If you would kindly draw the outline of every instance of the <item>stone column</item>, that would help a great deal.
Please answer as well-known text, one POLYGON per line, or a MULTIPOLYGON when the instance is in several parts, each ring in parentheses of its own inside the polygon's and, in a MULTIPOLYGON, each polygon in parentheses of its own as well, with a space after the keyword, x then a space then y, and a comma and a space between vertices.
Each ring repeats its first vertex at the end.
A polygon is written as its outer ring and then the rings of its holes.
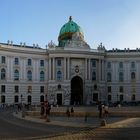
POLYGON ((53 80, 55 80, 55 58, 53 58, 53 80))
POLYGON ((64 80, 66 80, 66 58, 64 56, 64 80))
POLYGON ((92 79, 90 77, 90 59, 88 59, 88 80, 92 79))
POLYGON ((104 60, 102 60, 102 80, 104 81, 105 80, 104 67, 104 60))
POLYGON ((87 81, 87 58, 85 58, 85 78, 87 81))
POLYGON ((98 69, 99 75, 99 82, 101 79, 101 60, 99 58, 99 65, 98 69))
POLYGON ((10 69, 11 65, 10 58, 11 60, 10 56, 6 58, 8 59, 7 62, 7 74, 6 78, 7 80, 11 80, 11 74, 10 70, 11 68, 10 69))
POLYGON ((49 58, 49 80, 51 80, 51 58, 49 58))
POLYGON ((70 77, 70 58, 68 58, 67 65, 67 78, 69 81, 70 77))

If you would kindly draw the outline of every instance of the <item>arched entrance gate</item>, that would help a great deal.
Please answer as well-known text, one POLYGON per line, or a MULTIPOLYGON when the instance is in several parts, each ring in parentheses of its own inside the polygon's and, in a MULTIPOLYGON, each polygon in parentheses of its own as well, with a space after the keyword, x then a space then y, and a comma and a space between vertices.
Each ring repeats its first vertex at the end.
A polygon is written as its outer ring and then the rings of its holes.
POLYGON ((76 76, 72 78, 71 83, 71 105, 75 105, 73 104, 78 105, 84 104, 83 103, 83 80, 78 76, 76 76))

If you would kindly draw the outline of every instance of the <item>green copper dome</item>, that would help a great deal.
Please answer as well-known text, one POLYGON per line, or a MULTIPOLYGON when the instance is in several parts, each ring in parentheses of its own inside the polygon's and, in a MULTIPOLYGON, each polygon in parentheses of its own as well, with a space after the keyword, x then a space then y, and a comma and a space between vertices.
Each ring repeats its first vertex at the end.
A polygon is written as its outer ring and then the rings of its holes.
POLYGON ((83 33, 81 27, 76 24, 76 23, 72 21, 72 17, 70 15, 69 21, 65 24, 64 24, 60 30, 59 37, 58 36, 59 46, 64 46, 64 44, 68 41, 66 40, 71 40, 72 39, 72 35, 77 32, 79 32, 82 37, 83 37, 83 33))

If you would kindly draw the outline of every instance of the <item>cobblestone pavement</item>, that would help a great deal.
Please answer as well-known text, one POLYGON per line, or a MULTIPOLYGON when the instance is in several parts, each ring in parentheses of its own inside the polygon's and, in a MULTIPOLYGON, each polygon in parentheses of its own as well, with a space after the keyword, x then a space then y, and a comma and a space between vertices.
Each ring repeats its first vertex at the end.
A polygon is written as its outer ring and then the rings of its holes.
POLYGON ((118 122, 107 125, 107 126, 94 129, 86 131, 81 131, 80 133, 67 135, 55 137, 44 139, 39 139, 42 140, 140 140, 140 118, 132 118, 128 119, 118 122))

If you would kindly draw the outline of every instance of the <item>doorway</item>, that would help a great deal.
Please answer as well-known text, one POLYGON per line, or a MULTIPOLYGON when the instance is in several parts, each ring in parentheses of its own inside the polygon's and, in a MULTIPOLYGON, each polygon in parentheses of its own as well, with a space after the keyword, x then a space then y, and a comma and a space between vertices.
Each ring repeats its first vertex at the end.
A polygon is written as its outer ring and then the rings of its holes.
POLYGON ((72 78, 71 83, 71 105, 82 105, 83 103, 83 80, 78 76, 76 76, 72 78))
POLYGON ((60 93, 58 94, 57 95, 57 103, 58 105, 62 105, 62 94, 60 93))

